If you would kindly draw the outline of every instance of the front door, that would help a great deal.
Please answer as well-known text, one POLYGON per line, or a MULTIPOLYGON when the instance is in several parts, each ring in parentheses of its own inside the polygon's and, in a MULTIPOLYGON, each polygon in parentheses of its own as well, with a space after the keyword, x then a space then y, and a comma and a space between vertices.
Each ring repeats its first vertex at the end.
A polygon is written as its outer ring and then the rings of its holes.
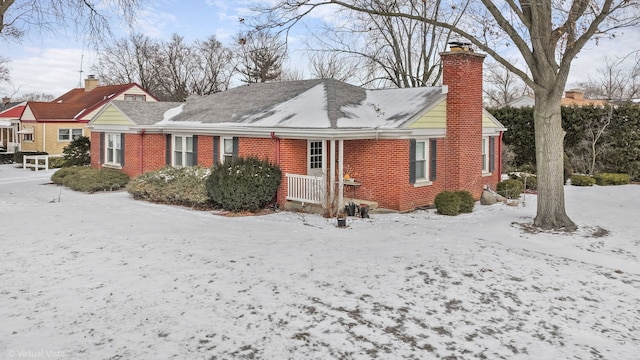
POLYGON ((324 158, 326 152, 325 149, 325 141, 319 140, 308 140, 307 175, 314 176, 323 176, 326 162, 324 158))

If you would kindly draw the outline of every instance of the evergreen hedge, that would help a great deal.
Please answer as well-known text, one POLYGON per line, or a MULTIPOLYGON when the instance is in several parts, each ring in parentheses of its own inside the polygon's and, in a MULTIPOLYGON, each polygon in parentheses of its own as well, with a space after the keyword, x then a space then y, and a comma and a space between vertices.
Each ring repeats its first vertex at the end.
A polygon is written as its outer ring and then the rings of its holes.
POLYGON ((615 185, 622 185, 630 183, 630 177, 628 174, 606 173, 601 173, 594 175, 595 183, 600 186, 615 185))
POLYGON ((208 168, 193 166, 195 167, 166 167, 157 171, 147 172, 130 181, 127 185, 126 189, 134 198, 153 202, 194 207, 206 207, 212 205, 206 187, 206 181, 212 170, 208 168))
POLYGON ((244 158, 240 157, 214 166, 209 177, 206 182, 206 188, 212 200, 227 210, 236 212, 245 211, 256 212, 272 201, 276 194, 281 181, 282 174, 279 167, 266 161, 252 157, 244 158))
POLYGON ((573 174, 571 177, 571 185, 578 186, 592 186, 595 184, 596 180, 592 177, 587 175, 573 174))

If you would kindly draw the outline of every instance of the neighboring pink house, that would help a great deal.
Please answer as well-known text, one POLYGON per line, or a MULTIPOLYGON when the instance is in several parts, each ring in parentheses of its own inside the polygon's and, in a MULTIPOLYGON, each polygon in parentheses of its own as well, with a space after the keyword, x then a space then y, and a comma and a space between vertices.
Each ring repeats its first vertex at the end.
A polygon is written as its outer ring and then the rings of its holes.
POLYGON ((382 208, 405 211, 433 204, 434 197, 443 190, 468 190, 478 199, 485 185, 495 186, 500 179, 501 137, 506 128, 482 108, 482 64, 485 56, 471 51, 461 50, 442 53, 444 86, 399 89, 369 90, 334 80, 311 80, 250 84, 204 97, 190 99, 185 103, 166 103, 140 104, 114 101, 99 112, 89 124, 92 132, 92 166, 118 168, 133 176, 167 166, 209 166, 237 156, 255 156, 278 164, 284 173, 277 199, 280 206, 315 204, 325 207, 340 206, 351 197, 382 208))

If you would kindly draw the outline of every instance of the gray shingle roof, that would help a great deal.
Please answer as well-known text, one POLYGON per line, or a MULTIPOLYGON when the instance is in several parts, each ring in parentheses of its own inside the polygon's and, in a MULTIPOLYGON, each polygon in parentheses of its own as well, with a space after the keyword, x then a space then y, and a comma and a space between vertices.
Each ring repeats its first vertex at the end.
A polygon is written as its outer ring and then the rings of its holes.
POLYGON ((445 96, 440 87, 402 89, 368 90, 331 79, 250 84, 207 96, 189 98, 182 111, 167 121, 162 121, 163 125, 180 126, 180 123, 220 124, 250 127, 328 128, 397 128, 445 96))
POLYGON ((180 106, 185 103, 175 102, 151 102, 131 101, 115 100, 110 103, 117 108, 133 122, 137 125, 152 125, 162 120, 165 112, 170 109, 180 106))

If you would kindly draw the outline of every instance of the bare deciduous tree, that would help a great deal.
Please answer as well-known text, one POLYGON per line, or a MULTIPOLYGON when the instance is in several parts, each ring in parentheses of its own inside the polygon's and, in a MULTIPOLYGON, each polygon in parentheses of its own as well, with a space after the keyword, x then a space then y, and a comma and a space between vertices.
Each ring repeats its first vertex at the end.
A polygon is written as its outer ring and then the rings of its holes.
POLYGON ((94 69, 102 81, 112 84, 136 82, 161 100, 170 101, 184 101, 190 94, 201 95, 206 95, 227 89, 233 73, 233 55, 229 49, 216 40, 213 36, 203 41, 197 41, 193 44, 187 44, 182 37, 174 34, 168 42, 161 42, 155 41, 142 34, 135 34, 127 38, 120 39, 106 46, 99 56, 98 62, 94 69))
POLYGON ((310 69, 312 77, 320 79, 332 79, 347 82, 355 78, 359 68, 358 63, 347 57, 339 53, 330 51, 331 52, 321 51, 312 53, 309 58, 310 62, 310 69))
MULTIPOLYGON (((110 34, 110 27, 111 23, 99 6, 101 2, 93 0, 2 0, 0 4, 0 36, 19 38, 28 32, 36 31, 47 32, 56 31, 59 26, 74 25, 78 33, 86 34, 89 41, 96 44, 110 34)), ((127 23, 133 23, 133 16, 139 5, 139 0, 115 0, 109 2, 109 9, 116 12, 127 23)))
POLYGON ((0 82, 8 82, 10 78, 9 77, 9 70, 7 65, 10 60, 9 59, 2 56, 0 56, 0 82))
POLYGON ((499 63, 491 62, 486 62, 484 70, 484 92, 486 101, 488 106, 497 107, 501 107, 522 96, 526 95, 530 95, 530 89, 526 87, 522 80, 499 63))
MULTIPOLYGON (((462 19, 457 25, 411 11, 387 11, 377 5, 388 2, 379 0, 277 0, 273 6, 266 8, 257 19, 257 28, 289 28, 319 7, 331 5, 348 9, 354 12, 384 17, 412 19, 440 28, 449 30, 461 37, 466 39, 517 75, 533 90, 536 100, 534 108, 538 193, 537 212, 533 225, 545 229, 558 229, 573 230, 577 225, 566 215, 563 181, 563 145, 564 133, 561 122, 561 100, 567 80, 572 61, 588 41, 596 37, 624 27, 637 26, 640 22, 640 0, 598 0, 544 1, 514 0, 499 1, 485 0, 471 2, 469 7, 457 8, 453 2, 452 11, 458 11, 462 19), (519 68, 499 53, 505 44, 516 49, 526 65, 526 69, 519 68)), ((406 0, 412 6, 417 7, 424 0, 406 0)))
POLYGON ((199 60, 196 63, 190 83, 191 93, 197 95, 207 95, 228 89, 234 71, 233 60, 233 54, 230 49, 224 46, 217 40, 215 36, 212 36, 203 41, 197 41, 195 45, 194 51, 199 60))
POLYGON ((43 92, 39 93, 35 92, 29 92, 31 93, 26 93, 16 98, 15 101, 20 101, 18 102, 27 101, 32 101, 47 102, 52 101, 55 97, 54 95, 45 93, 43 92))
POLYGON ((620 58, 615 58, 605 57, 603 65, 596 70, 597 75, 589 77, 588 81, 579 84, 580 88, 584 90, 586 97, 592 99, 602 99, 618 101, 626 101, 634 98, 640 95, 640 51, 636 51, 620 58), (632 57, 635 61, 631 63, 626 61, 632 57))

